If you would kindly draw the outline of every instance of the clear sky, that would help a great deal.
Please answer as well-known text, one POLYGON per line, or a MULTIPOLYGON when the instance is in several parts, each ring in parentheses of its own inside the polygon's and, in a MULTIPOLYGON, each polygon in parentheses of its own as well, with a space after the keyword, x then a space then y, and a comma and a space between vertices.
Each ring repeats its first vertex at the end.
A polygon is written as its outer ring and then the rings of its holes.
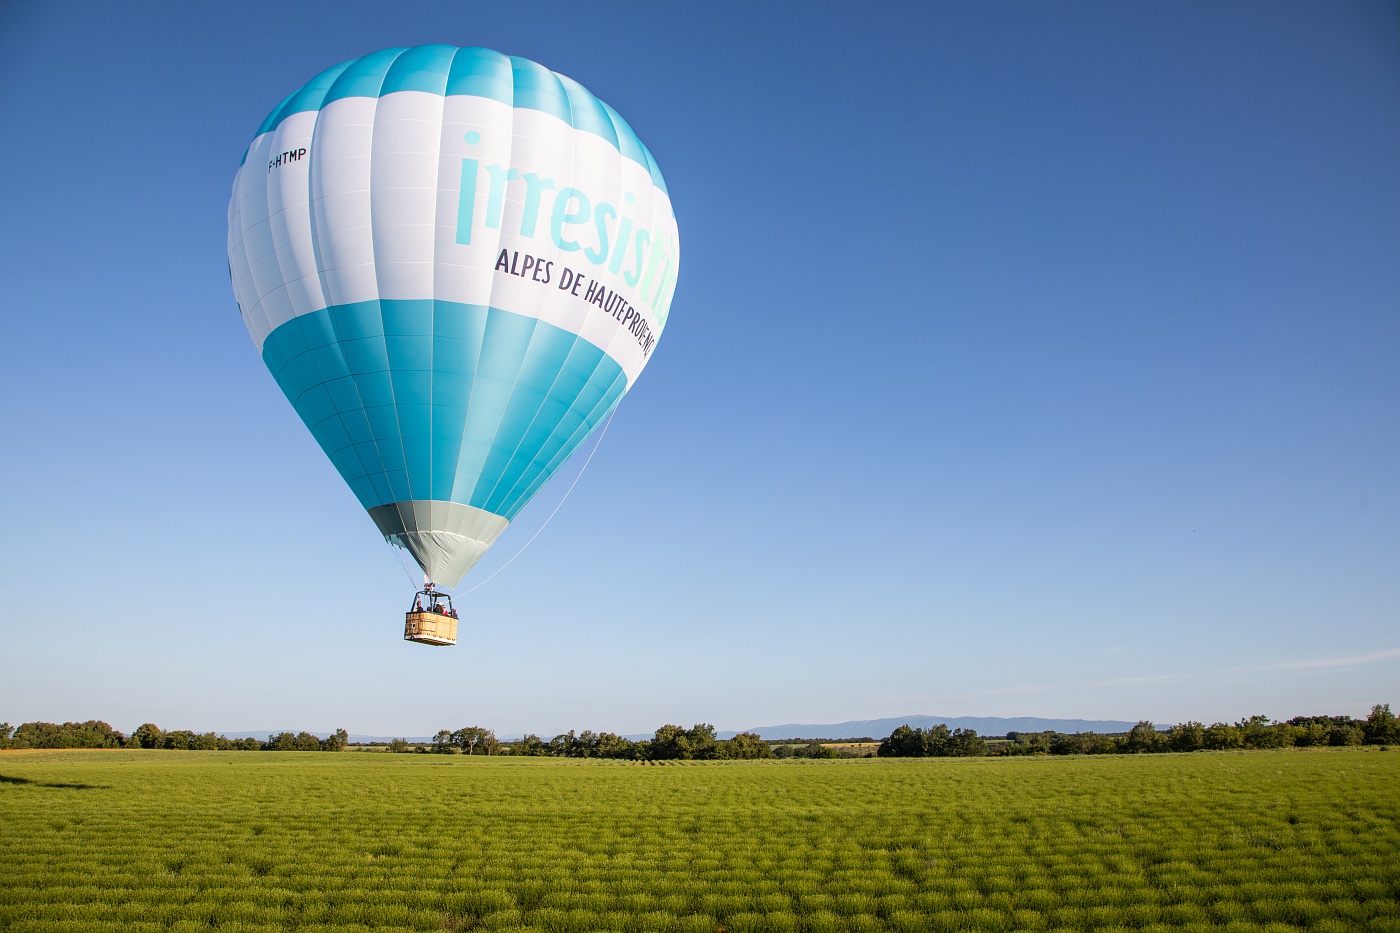
MULTIPOLYGON (((666 721, 734 727, 931 713, 1176 720, 1364 712, 1376 701, 1400 702, 1400 16, 1394 3, 1262 3, 558 4, 6 4, 0 8, 0 303, 0 720, 106 718, 119 728, 304 729, 415 735, 477 722, 501 733, 589 728, 642 733, 666 721), (235 168, 261 119, 287 93, 327 66, 383 47, 437 42, 494 47, 572 76, 623 114, 654 153, 668 181, 685 247, 666 335, 572 495, 538 539, 502 574, 464 600, 461 645, 438 651, 400 640, 411 580, 273 383, 241 323, 225 265, 226 208, 235 168)), ((463 591, 514 554, 559 502, 583 457, 575 456, 464 583, 463 591)))

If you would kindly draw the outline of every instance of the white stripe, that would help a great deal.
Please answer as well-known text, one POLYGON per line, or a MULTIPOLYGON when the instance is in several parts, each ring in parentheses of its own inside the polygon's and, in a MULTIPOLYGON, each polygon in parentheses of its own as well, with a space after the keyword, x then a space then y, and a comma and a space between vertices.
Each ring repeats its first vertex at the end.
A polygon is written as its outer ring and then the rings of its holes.
POLYGON ((229 259, 234 292, 258 348, 271 330, 292 317, 332 305, 377 299, 437 299, 475 305, 491 305, 548 322, 599 346, 623 368, 631 385, 649 359, 635 334, 584 298, 585 284, 574 294, 557 288, 566 269, 621 295, 641 315, 651 333, 659 337, 661 299, 652 307, 646 299, 667 295, 679 262, 679 243, 671 203, 642 166, 624 157, 607 141, 542 112, 513 108, 492 99, 405 91, 378 98, 343 98, 316 112, 293 114, 272 133, 257 137, 236 179, 230 207, 229 259), (601 264, 590 262, 584 251, 557 248, 551 237, 551 221, 559 194, 571 186, 587 193, 593 209, 588 222, 564 226, 566 238, 597 249, 596 208, 601 203, 612 205, 617 215, 606 219, 611 249, 601 264), (458 202, 464 158, 478 161, 470 245, 457 243, 458 202), (530 203, 524 177, 509 179, 497 196, 498 226, 486 228, 493 203, 490 164, 554 181, 530 203), (494 270, 502 249, 549 263, 549 284, 494 270), (268 170, 269 158, 306 144, 307 158, 268 170), (634 237, 644 227, 652 237, 638 269, 634 237), (631 219, 628 241, 619 243, 625 217, 631 219), (611 260, 616 250, 625 251, 620 264, 611 260), (466 142, 467 133, 480 134, 476 144, 466 142))

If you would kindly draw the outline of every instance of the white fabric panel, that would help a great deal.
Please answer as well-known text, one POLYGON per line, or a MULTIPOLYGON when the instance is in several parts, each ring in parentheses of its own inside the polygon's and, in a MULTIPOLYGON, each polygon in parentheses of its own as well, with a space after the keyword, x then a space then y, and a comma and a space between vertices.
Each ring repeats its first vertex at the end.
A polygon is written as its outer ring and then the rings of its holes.
MULTIPOLYGON (((645 168, 630 160, 624 160, 625 194, 634 194, 635 203, 627 206, 628 216, 636 217, 622 260, 615 273, 609 271, 613 263, 610 255, 607 269, 601 270, 604 283, 628 296, 629 303, 643 313, 653 333, 659 334, 656 317, 640 298, 641 277, 636 286, 627 284, 626 275, 637 277, 638 266, 635 247, 636 229, 648 229, 652 240, 643 252, 643 270, 650 257, 653 242, 667 230, 665 222, 670 216, 669 204, 664 193, 652 185, 650 174, 645 168)), ((637 339, 628 328, 608 317, 596 315, 612 326, 605 332, 596 332, 602 348, 623 367, 629 378, 629 390, 648 359, 637 339)))
POLYGON ((375 117, 371 159, 371 190, 373 235, 379 296, 392 299, 423 299, 433 294, 433 264, 440 134, 444 97, 424 92, 400 92, 381 98, 375 117))
POLYGON ((318 111, 294 114, 255 141, 237 177, 230 206, 229 259, 234 291, 256 344, 283 321, 324 307, 379 298, 436 299, 500 308, 546 321, 603 348, 634 382, 650 357, 628 325, 583 298, 589 282, 614 291, 641 315, 654 338, 663 330, 658 311, 673 286, 680 253, 672 207, 645 167, 625 157, 607 141, 545 113, 511 107, 492 99, 403 91, 377 98, 343 98, 318 111), (563 226, 563 236, 582 248, 566 251, 553 241, 550 222, 561 194, 571 186, 585 192, 591 204, 587 221, 563 226), (494 270, 501 250, 551 263, 549 283, 494 270), (459 243, 458 217, 464 160, 475 160, 474 185, 469 243, 459 243), (591 261, 584 251, 599 248, 598 207, 609 204, 615 213, 604 218, 610 247, 599 263, 591 261), (307 159, 267 171, 268 160, 306 140, 307 159), (576 294, 557 288, 565 269, 586 279, 576 294), (530 196, 529 173, 554 182, 530 196), (650 237, 637 264, 637 231, 645 229, 650 237))
POLYGON ((252 292, 251 273, 244 245, 244 235, 241 206, 243 190, 248 184, 249 174, 240 171, 235 178, 234 190, 229 207, 228 257, 230 278, 236 300, 246 325, 253 336, 256 344, 260 347, 268 331, 253 319, 253 309, 256 302, 252 292))
MULTIPOLYGON (((262 308, 269 329, 274 329, 297 315, 325 307, 318 281, 314 294, 301 284, 293 291, 291 283, 301 283, 306 270, 315 270, 315 259, 312 245, 308 187, 309 149, 316 116, 311 113, 299 113, 285 120, 271 135, 270 159, 279 162, 276 166, 268 165, 266 191, 269 230, 274 248, 273 260, 281 284, 261 296, 262 308)), ((261 257, 255 265, 266 261, 261 257)))
MULTIPOLYGON (((356 302, 374 300, 378 298, 378 280, 375 264, 371 262, 350 266, 345 266, 332 271, 326 271, 323 276, 330 305, 341 305, 356 302)), ((367 236, 369 228, 364 228, 367 236)))
MULTIPOLYGON (((532 173, 555 180, 554 190, 541 190, 533 237, 525 237, 520 234, 527 189, 524 179, 509 180, 506 184, 498 245, 489 259, 494 264, 501 249, 534 256, 541 260, 555 262, 554 274, 559 275, 560 253, 549 238, 551 212, 559 192, 573 184, 572 161, 573 131, 561 121, 530 110, 516 110, 513 115, 510 166, 518 168, 518 175, 532 173)), ((514 275, 494 273, 491 302, 494 306, 554 323, 544 311, 556 288, 514 275)), ((485 176, 479 185, 489 181, 485 176)))
POLYGON ((333 101, 319 111, 312 143, 310 180, 315 242, 321 277, 328 302, 334 306, 379 298, 372 226, 371 155, 375 114, 379 100, 372 98, 350 97, 333 101))
POLYGON ((384 536, 410 551, 428 576, 441 585, 455 586, 510 524, 504 517, 456 502, 418 500, 371 508, 368 512, 384 536))
POLYGON ((246 293, 245 315, 249 320, 250 331, 255 328, 264 335, 271 331, 263 305, 264 296, 281 285, 281 272, 275 262, 275 245, 272 240, 270 226, 267 220, 266 171, 267 153, 271 150, 272 139, 270 134, 259 138, 251 149, 239 176, 246 181, 240 194, 239 223, 242 229, 243 260, 247 269, 247 277, 243 286, 246 293))
MULTIPOLYGON (((306 154, 267 172, 267 194, 270 226, 291 316, 310 313, 326 306, 316 269, 310 209, 309 176, 310 161, 309 152, 316 121, 315 112, 303 112, 287 117, 273 134, 272 154, 291 152, 306 154)), ((269 325, 274 328, 284 321, 274 319, 269 310, 269 325)))
MULTIPOLYGON (((510 165, 512 156, 511 130, 516 111, 504 103, 484 98, 454 96, 445 98, 439 145, 438 191, 435 212, 435 241, 433 253, 436 265, 433 298, 482 306, 490 306, 495 278, 493 269, 499 247, 499 231, 485 228, 481 221, 474 226, 470 246, 456 243, 463 159, 470 159, 485 164, 510 165), (478 133, 478 142, 467 143, 467 133, 478 133)), ((473 218, 487 218, 491 188, 484 177, 478 177, 472 205, 473 218)))

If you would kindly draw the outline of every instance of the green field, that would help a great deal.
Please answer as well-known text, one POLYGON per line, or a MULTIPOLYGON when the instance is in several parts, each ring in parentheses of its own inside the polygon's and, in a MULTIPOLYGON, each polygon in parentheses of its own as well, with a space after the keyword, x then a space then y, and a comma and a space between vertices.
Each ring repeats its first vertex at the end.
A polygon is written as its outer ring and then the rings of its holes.
POLYGON ((0 930, 631 930, 635 931, 1285 929, 1400 931, 1400 754, 1367 749, 1066 758, 688 762, 653 765, 586 760, 368 754, 117 751, 0 753, 0 930))

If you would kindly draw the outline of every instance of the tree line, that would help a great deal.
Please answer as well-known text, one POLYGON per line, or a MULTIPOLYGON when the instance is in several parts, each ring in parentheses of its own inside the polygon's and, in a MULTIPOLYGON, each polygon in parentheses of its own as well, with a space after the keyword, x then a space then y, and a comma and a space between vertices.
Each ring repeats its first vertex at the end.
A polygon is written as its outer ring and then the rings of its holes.
MULTIPOLYGON (((950 729, 942 724, 924 729, 902 725, 878 743, 879 757, 957 757, 1088 754, 1123 754, 1269 748, 1380 745, 1400 745, 1400 721, 1387 704, 1376 704, 1364 721, 1347 716, 1308 716, 1277 722, 1259 714, 1232 724, 1187 722, 1162 730, 1143 720, 1126 733, 1009 733, 1004 737, 984 737, 969 729, 950 729)), ((650 739, 634 740, 609 732, 570 731, 545 740, 533 733, 512 741, 499 741, 492 730, 477 726, 440 730, 426 747, 398 737, 387 745, 390 752, 612 759, 638 761, 839 757, 837 751, 820 740, 766 740, 748 731, 727 740, 718 739, 713 724, 699 723, 688 729, 674 724, 663 725, 650 739)), ((181 730, 165 731, 147 722, 128 736, 102 721, 62 723, 28 722, 16 727, 0 722, 0 748, 120 748, 259 751, 342 751, 350 744, 344 728, 324 739, 307 732, 272 734, 266 741, 181 730)))
POLYGON ((0 723, 0 748, 41 749, 66 748, 127 748, 226 751, 342 751, 349 745, 348 734, 343 728, 324 739, 304 731, 298 733, 284 732, 270 735, 265 742, 254 738, 230 738, 213 732, 197 733, 186 730, 164 731, 154 724, 146 722, 128 736, 102 721, 62 723, 29 722, 13 728, 7 723, 0 723))
POLYGON ((499 741, 491 730, 477 726, 438 731, 429 747, 416 746, 401 737, 389 743, 389 751, 525 756, 532 757, 595 758, 633 761, 749 759, 774 757, 773 749, 755 733, 740 733, 728 740, 717 739, 713 724, 699 723, 688 729, 670 723, 656 730, 651 739, 633 740, 610 732, 570 731, 545 740, 533 733, 512 741, 499 741))
POLYGON ((946 757, 1089 754, 1126 754, 1217 750, 1400 744, 1400 722, 1387 704, 1376 704, 1365 721, 1346 716, 1299 716, 1282 723, 1259 714, 1232 724, 1217 723, 1207 726, 1191 720, 1160 731, 1150 721, 1141 721, 1124 734, 1038 732, 1034 733, 1008 733, 1005 739, 986 740, 973 730, 949 729, 945 724, 917 730, 903 724, 881 742, 877 754, 882 757, 946 757))

